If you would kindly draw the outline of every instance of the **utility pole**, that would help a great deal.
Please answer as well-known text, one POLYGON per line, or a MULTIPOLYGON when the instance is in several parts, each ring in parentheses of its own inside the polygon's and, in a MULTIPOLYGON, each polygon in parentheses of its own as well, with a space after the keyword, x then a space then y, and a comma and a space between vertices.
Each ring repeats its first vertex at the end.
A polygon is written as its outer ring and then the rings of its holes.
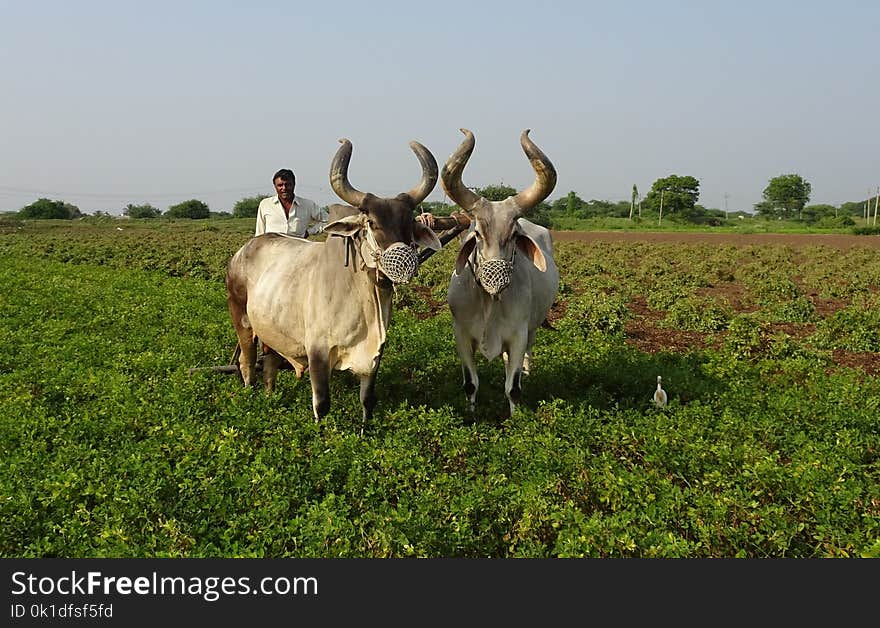
POLYGON ((631 205, 629 217, 631 221, 632 219, 636 201, 638 194, 637 186, 634 183, 632 189, 631 201, 631 205))
POLYGON ((877 196, 874 197, 874 221, 872 224, 875 228, 877 225, 877 209, 880 204, 880 184, 877 187, 877 196))
POLYGON ((729 219, 728 208, 728 199, 729 195, 726 191, 724 194, 724 208, 726 219, 727 220, 729 219))
POLYGON ((659 211, 658 226, 661 224, 662 218, 663 203, 665 190, 661 189, 661 195, 659 211))
POLYGON ((631 205, 629 215, 629 219, 632 220, 634 211, 635 197, 635 186, 633 186, 633 193, 631 197, 631 205))

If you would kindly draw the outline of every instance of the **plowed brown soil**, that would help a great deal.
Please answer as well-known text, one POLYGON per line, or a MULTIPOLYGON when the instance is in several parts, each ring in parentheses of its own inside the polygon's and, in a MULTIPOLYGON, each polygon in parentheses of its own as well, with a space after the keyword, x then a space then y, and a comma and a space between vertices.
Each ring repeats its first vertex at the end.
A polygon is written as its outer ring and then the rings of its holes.
POLYGON ((715 243, 723 245, 786 245, 794 247, 815 246, 828 246, 843 249, 860 246, 880 249, 880 235, 862 236, 838 234, 747 234, 691 232, 646 232, 612 231, 579 232, 573 231, 552 231, 552 237, 556 242, 577 241, 644 242, 671 243, 715 243))
MULTIPOLYGON (((592 232, 554 231, 552 235, 555 242, 582 241, 672 243, 694 244, 713 243, 720 245, 747 246, 758 245, 781 245, 796 248, 815 246, 826 246, 845 250, 855 247, 865 247, 880 250, 880 236, 863 236, 836 234, 752 234, 685 232, 648 232, 596 231, 592 232)), ((660 351, 685 352, 696 347, 707 347, 706 334, 660 328, 657 323, 663 314, 649 309, 643 299, 637 299, 629 305, 634 317, 626 325, 627 342, 646 352, 655 353, 660 351)), ((880 376, 880 353, 834 350, 831 357, 838 366, 859 369, 871 376, 880 376)), ((823 311, 834 305, 810 295, 818 311, 823 311)), ((783 330, 791 335, 798 336, 811 332, 811 326, 783 330)), ((727 301, 735 305, 738 301, 737 294, 730 294, 727 301)))

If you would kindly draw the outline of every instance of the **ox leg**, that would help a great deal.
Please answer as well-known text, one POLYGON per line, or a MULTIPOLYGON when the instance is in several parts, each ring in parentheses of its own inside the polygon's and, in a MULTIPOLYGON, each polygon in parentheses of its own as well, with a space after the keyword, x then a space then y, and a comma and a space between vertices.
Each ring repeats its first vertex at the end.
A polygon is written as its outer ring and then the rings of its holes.
POLYGON ((366 425, 372 421, 373 415, 373 410, 376 404, 376 400, 375 387, 382 353, 381 348, 373 370, 369 375, 360 377, 360 396, 363 412, 361 431, 361 436, 363 436, 366 425))
MULTIPOLYGON (((530 369, 532 358, 531 351, 526 351, 522 363, 522 375, 527 377, 530 373, 530 369)), ((505 369, 506 371, 508 367, 508 354, 505 350, 502 354, 502 356, 505 369)))
POLYGON ((326 354, 310 351, 308 355, 309 373, 312 391, 313 412, 315 417, 316 422, 320 421, 329 411, 331 405, 329 384, 331 371, 329 360, 326 354))
POLYGON ((277 352, 270 348, 263 355, 263 379, 266 390, 270 392, 274 391, 279 367, 283 359, 277 352))
POLYGON ((256 344, 252 338, 249 330, 241 330, 241 332, 237 329, 239 340, 239 346, 241 350, 239 357, 239 368, 245 388, 252 386, 256 383, 256 366, 257 348, 256 344))
POLYGON ((245 386, 252 386, 255 382, 256 346, 255 339, 246 314, 246 299, 242 298, 236 294, 229 294, 227 301, 229 310, 238 341, 240 352, 238 359, 240 373, 245 386))
POLYGON ((521 387, 524 361, 528 355, 526 348, 526 337, 515 336, 511 341, 507 351, 509 358, 505 365, 505 393, 508 398, 511 416, 513 414, 517 404, 520 402, 522 394, 521 387))
POLYGON ((475 356, 476 344, 474 340, 456 334, 456 342, 459 355, 462 362, 463 384, 464 390, 469 402, 470 413, 474 414, 475 410, 476 396, 479 385, 479 378, 477 372, 474 356, 475 356))
POLYGON ((533 347, 535 339, 536 330, 530 330, 528 334, 527 348, 525 351, 522 366, 522 372, 523 376, 529 376, 533 357, 531 348, 533 347))

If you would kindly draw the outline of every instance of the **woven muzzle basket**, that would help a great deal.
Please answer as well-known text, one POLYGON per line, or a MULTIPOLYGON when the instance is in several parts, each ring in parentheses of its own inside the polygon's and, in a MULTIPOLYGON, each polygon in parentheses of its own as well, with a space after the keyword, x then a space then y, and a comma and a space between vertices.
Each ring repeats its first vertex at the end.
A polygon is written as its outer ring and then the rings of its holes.
POLYGON ((502 291, 510 284, 511 280, 513 265, 511 262, 500 259, 494 259, 490 260, 485 260, 479 267, 477 278, 480 283, 487 292, 492 295, 498 294, 502 291))
POLYGON ((382 252, 378 259, 378 264, 380 269, 387 278, 394 283, 407 283, 414 277, 418 270, 419 264, 418 258, 413 248, 403 243, 397 242, 382 252))

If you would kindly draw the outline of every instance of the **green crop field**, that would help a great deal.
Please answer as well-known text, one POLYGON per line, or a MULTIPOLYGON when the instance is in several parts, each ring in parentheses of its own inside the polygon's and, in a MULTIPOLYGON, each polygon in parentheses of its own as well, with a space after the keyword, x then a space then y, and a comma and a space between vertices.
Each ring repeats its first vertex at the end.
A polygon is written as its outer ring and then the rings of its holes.
POLYGON ((478 361, 481 381, 476 417, 469 416, 444 293, 458 244, 454 242, 424 263, 415 282, 399 289, 379 377, 374 421, 361 437, 357 379, 347 373, 333 373, 331 414, 319 425, 313 421, 308 377, 282 371, 275 393, 243 388, 237 376, 188 369, 228 363, 236 339, 225 307, 224 263, 251 234, 251 220, 159 221, 1 221, 0 230, 0 557, 879 557, 880 538, 880 252, 870 248, 592 242, 557 242, 556 255, 563 281, 547 327, 539 330, 531 376, 524 379, 523 406, 508 417, 501 362, 478 361), (660 374, 670 402, 660 409, 650 402, 660 374))

